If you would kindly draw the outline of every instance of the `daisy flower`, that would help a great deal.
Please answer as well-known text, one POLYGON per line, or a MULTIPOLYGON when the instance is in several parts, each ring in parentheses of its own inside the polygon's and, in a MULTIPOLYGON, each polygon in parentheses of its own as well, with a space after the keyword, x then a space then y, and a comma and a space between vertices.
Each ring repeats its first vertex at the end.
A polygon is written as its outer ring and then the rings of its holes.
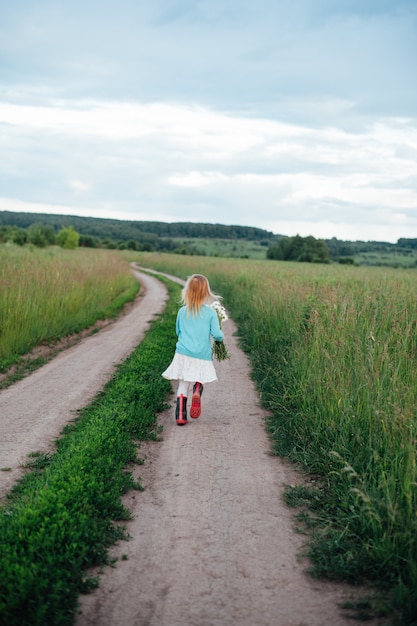
MULTIPOLYGON (((230 359, 230 355, 225 344, 223 340, 221 341, 214 341, 212 349, 213 356, 219 361, 230 359)), ((219 322, 220 328, 222 327, 222 323, 228 319, 224 306, 217 300, 212 303, 212 308, 216 311, 219 322)))

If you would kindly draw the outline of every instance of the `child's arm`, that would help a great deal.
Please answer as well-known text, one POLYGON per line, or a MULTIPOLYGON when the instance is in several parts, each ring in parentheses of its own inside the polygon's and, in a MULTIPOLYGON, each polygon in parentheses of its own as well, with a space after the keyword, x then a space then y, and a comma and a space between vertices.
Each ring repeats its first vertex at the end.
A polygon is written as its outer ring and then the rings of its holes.
POLYGON ((180 311, 178 311, 176 319, 176 333, 178 337, 180 333, 180 311))
POLYGON ((224 339, 224 335, 222 329, 221 331, 219 320, 216 312, 213 309, 213 314, 211 317, 210 329, 210 333, 214 340, 217 341, 221 341, 224 339))

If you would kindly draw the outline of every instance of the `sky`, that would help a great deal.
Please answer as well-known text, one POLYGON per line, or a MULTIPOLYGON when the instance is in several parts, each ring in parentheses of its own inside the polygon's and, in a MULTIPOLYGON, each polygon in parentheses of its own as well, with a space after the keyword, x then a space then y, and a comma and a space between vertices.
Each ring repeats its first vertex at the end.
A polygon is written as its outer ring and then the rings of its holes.
POLYGON ((396 242, 399 237, 417 238, 417 0, 1 0, 0 9, 0 210, 49 213, 129 220, 214 223, 255 226, 281 235, 396 242))

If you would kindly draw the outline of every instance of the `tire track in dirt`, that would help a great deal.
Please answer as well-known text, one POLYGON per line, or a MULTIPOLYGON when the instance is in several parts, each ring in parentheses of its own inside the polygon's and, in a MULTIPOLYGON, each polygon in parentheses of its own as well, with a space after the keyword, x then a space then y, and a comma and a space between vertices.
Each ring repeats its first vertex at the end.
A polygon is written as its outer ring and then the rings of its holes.
POLYGON ((141 284, 141 291, 134 305, 127 314, 121 316, 117 321, 65 351, 29 376, 0 392, 0 499, 25 472, 21 465, 27 462, 30 453, 39 451, 43 452, 54 451, 56 441, 65 425, 72 420, 79 410, 88 405, 114 373, 115 367, 129 355, 143 338, 153 317, 164 309, 167 296, 165 287, 157 279, 135 271, 135 275, 141 284))
POLYGON ((220 382, 206 385, 203 395, 203 411, 201 417, 180 428, 175 423, 172 406, 158 418, 163 427, 163 441, 142 444, 139 454, 145 458, 145 464, 134 469, 135 476, 141 478, 146 491, 127 493, 123 500, 132 513, 132 520, 126 524, 131 540, 112 547, 111 556, 117 559, 115 567, 104 569, 98 590, 81 598, 81 612, 76 626, 351 626, 357 622, 342 615, 338 603, 353 596, 353 589, 346 585, 315 581, 305 573, 306 562, 297 558, 304 539, 294 532, 293 512, 281 501, 285 484, 299 482, 299 477, 290 465, 270 455, 270 446, 264 427, 265 412, 260 408, 257 393, 251 380, 248 358, 238 347, 233 320, 222 325, 231 360, 216 365, 220 382))

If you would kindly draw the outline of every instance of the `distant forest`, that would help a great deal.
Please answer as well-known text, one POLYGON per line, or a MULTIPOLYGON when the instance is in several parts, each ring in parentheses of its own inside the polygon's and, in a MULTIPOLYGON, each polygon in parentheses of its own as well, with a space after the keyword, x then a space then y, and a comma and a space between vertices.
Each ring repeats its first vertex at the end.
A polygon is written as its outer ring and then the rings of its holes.
POLYGON ((0 225, 26 229, 36 222, 53 228, 56 233, 63 228, 71 226, 83 237, 91 237, 95 239, 97 245, 105 244, 111 242, 118 244, 122 242, 135 241, 138 245, 149 244, 156 250, 172 250, 177 246, 177 242, 169 240, 181 238, 199 238, 232 239, 254 241, 271 241, 274 237, 273 233, 259 228, 243 226, 184 222, 169 223, 150 221, 125 221, 113 219, 96 218, 62 215, 0 211, 0 225))
POLYGON ((79 245, 87 247, 100 247, 141 250, 190 253, 184 245, 184 241, 198 239, 248 242, 265 247, 265 258, 291 260, 311 260, 311 258, 294 258, 293 254, 304 244, 314 248, 331 261, 342 262, 351 262, 361 256, 361 261, 370 264, 381 264, 380 259, 386 256, 417 258, 417 239, 401 238, 395 243, 372 241, 346 241, 335 239, 316 240, 312 237, 302 238, 298 235, 292 237, 276 234, 260 228, 244 226, 185 222, 129 221, 110 219, 50 214, 0 211, 0 242, 10 240, 23 244, 27 242, 27 233, 35 224, 42 227, 48 240, 62 230, 71 227, 79 234, 79 245))

